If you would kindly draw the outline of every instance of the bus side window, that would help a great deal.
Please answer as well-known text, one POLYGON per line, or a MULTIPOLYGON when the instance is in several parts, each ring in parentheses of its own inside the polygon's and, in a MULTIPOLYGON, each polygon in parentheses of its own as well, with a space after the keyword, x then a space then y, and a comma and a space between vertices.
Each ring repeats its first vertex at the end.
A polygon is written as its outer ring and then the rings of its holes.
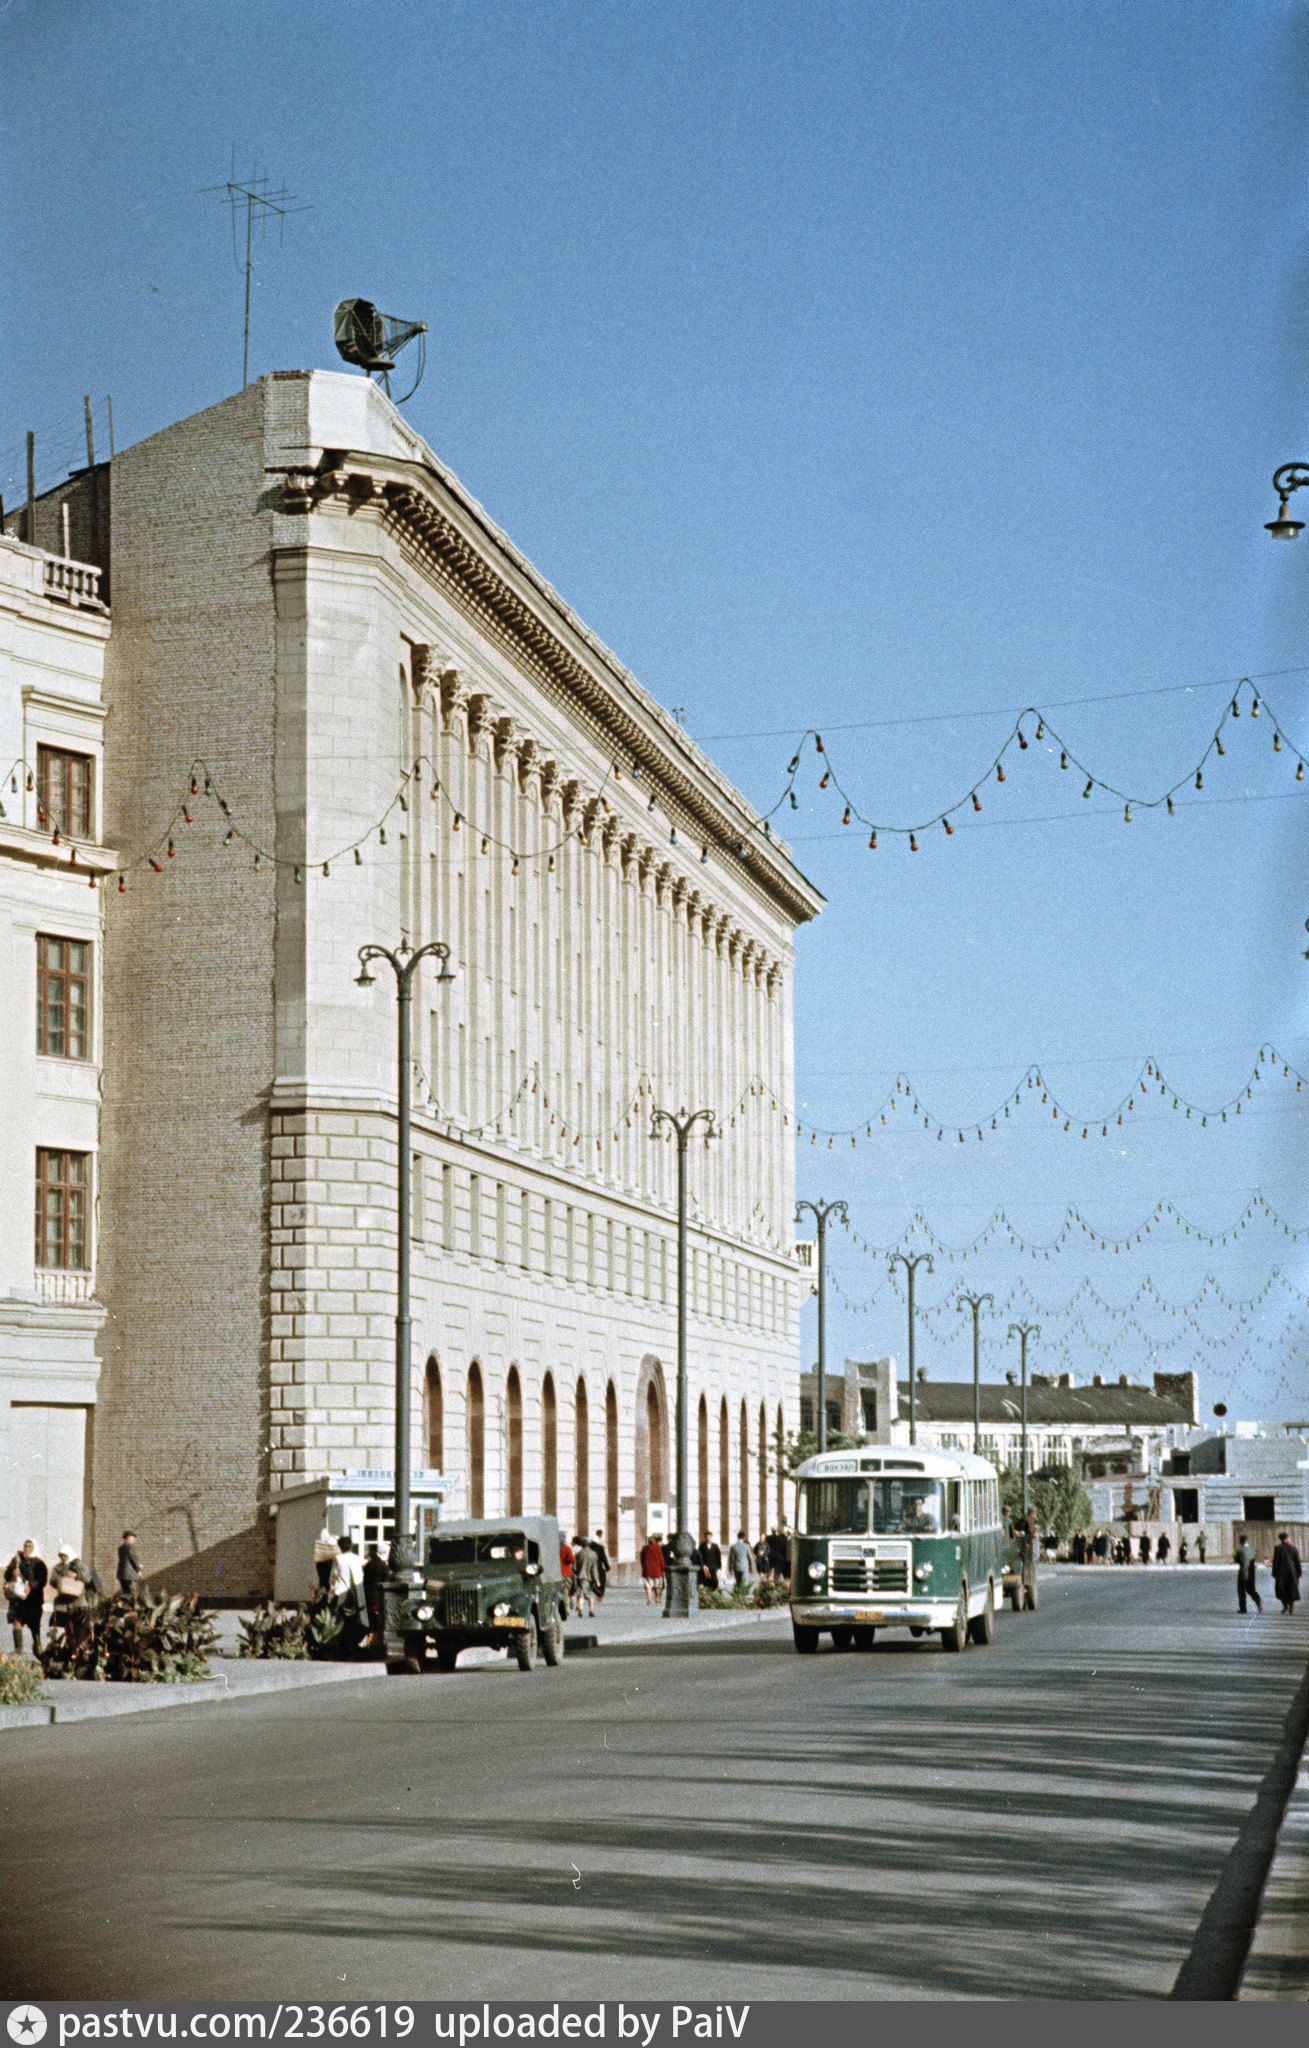
POLYGON ((948 1527, 951 1532, 959 1532, 961 1528, 961 1487, 958 1481, 948 1482, 948 1527))

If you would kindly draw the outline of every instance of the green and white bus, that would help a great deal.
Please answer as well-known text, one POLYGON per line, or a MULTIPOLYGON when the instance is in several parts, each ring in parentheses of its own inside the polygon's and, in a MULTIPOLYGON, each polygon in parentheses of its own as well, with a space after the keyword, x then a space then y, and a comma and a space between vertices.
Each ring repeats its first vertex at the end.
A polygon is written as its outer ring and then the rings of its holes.
POLYGON ((945 1649, 962 1652, 969 1640, 984 1646, 992 1641, 996 1605, 1001 1596, 1005 1535, 996 1470, 984 1460, 964 1453, 887 1447, 825 1454, 805 1460, 798 1472, 790 1602, 796 1650, 814 1652, 821 1633, 828 1633, 837 1649, 870 1646, 878 1628, 907 1627, 915 1637, 936 1630, 945 1649))

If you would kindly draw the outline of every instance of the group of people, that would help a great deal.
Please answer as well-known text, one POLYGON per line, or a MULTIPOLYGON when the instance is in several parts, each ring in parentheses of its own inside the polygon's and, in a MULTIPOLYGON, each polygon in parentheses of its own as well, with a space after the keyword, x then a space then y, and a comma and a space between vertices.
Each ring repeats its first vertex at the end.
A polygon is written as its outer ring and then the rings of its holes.
POLYGON ((560 1553, 561 1571, 565 1586, 565 1597, 570 1610, 581 1618, 584 1610, 594 1617, 597 1600, 603 1600, 611 1567, 601 1530, 597 1529, 591 1538, 582 1533, 575 1536, 571 1545, 565 1540, 561 1540, 560 1553))
MULTIPOLYGON (((1078 1564, 1111 1562, 1122 1565, 1131 1563, 1134 1555, 1131 1536, 1126 1534, 1111 1540, 1109 1532, 1103 1529, 1090 1534, 1078 1530, 1072 1538, 1069 1551, 1071 1561, 1078 1564)), ((1149 1565, 1153 1559, 1161 1564, 1167 1563, 1172 1553, 1171 1541, 1166 1532, 1161 1534, 1155 1546, 1148 1532, 1143 1532, 1137 1541, 1135 1554, 1141 1563, 1149 1565)), ((1178 1539, 1177 1562, 1185 1565, 1191 1559, 1191 1545, 1184 1534, 1178 1539)), ((1205 1531, 1201 1527, 1196 1538, 1195 1549, 1198 1562, 1202 1564, 1206 1561, 1207 1543, 1205 1531)))
MULTIPOLYGON (((15 1654, 23 1655, 25 1634, 30 1640, 32 1657, 39 1657, 48 1599, 52 1627, 79 1609, 88 1607, 102 1598, 103 1586, 93 1566, 86 1563, 71 1545, 61 1545, 53 1568, 39 1556, 34 1538, 27 1538, 5 1566, 2 1583, 15 1654)), ((116 1572, 119 1594, 134 1599, 147 1591, 135 1533, 125 1529, 118 1551, 116 1572)))
MULTIPOLYGON (((791 1565, 789 1532, 780 1527, 760 1536, 752 1547, 743 1529, 728 1549, 726 1564, 736 1588, 756 1577, 765 1582, 789 1580, 791 1565)), ((641 1577, 648 1605, 663 1599, 666 1578, 674 1560, 672 1539, 650 1536, 640 1554, 641 1577)), ((712 1533, 707 1533, 692 1551, 690 1562, 700 1590, 718 1590, 724 1565, 723 1554, 712 1533)))
MULTIPOLYGON (((1291 1541, 1286 1530, 1281 1530, 1273 1551, 1271 1565, 1274 1592, 1284 1614, 1292 1614, 1300 1595, 1302 1565, 1297 1546, 1291 1541)), ((1257 1555, 1246 1534, 1236 1550, 1238 1611, 1243 1614, 1248 1612, 1248 1601, 1252 1600, 1257 1611, 1262 1612, 1262 1600, 1256 1584, 1257 1555)))

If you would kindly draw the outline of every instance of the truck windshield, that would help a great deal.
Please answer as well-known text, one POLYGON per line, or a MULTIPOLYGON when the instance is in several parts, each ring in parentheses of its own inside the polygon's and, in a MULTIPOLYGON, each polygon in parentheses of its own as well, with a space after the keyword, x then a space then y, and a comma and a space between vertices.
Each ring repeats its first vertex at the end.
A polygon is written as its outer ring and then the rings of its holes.
POLYGON ((428 1541, 427 1562, 429 1567, 448 1568, 452 1566, 524 1560, 528 1551, 522 1533, 497 1532, 492 1534, 472 1536, 432 1537, 428 1541))
POLYGON ((872 1527, 875 1533, 918 1534, 937 1534, 942 1530, 942 1487, 940 1481, 915 1478, 910 1480, 888 1479, 874 1481, 872 1487, 872 1527))
POLYGON ((863 1479, 830 1478, 805 1481, 801 1488, 799 1507, 799 1532, 817 1535, 868 1531, 869 1483, 863 1479))

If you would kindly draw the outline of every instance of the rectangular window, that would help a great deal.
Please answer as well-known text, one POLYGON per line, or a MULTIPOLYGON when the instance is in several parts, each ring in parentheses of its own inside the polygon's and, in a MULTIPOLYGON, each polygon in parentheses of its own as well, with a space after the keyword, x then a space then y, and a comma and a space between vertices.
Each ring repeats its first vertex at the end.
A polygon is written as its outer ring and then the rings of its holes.
POLYGON ((46 828, 86 839, 93 835, 93 762, 91 757, 51 747, 38 746, 38 821, 46 828))
POLYGON ((597 1255, 596 1248, 596 1219, 594 1213, 588 1213, 587 1220, 587 1284, 593 1290, 596 1286, 597 1255))
POLYGON ((480 1174, 472 1173, 469 1178, 469 1254, 475 1259, 481 1257, 481 1209, 482 1195, 480 1174))
POLYGON ((575 1279, 574 1264, 574 1244, 575 1226, 573 1205, 569 1204, 565 1208, 565 1271, 567 1280, 571 1283, 575 1279))
POLYGON ((495 1188, 496 1236, 496 1259, 502 1265, 506 1263, 507 1249, 507 1209, 505 1184, 497 1182, 495 1188))
POLYGON ((37 1266, 86 1270, 88 1266, 87 1220, 90 1154, 39 1148, 36 1157, 35 1260, 37 1266))
POLYGON ((530 1194, 525 1189, 520 1196, 520 1263, 524 1271, 530 1270, 531 1260, 531 1217, 530 1194))
POLYGON ((458 1026, 458 1086, 459 1090, 458 1107, 460 1116, 466 1118, 469 1113, 466 1034, 465 1025, 461 1022, 458 1026))
POLYGON ((447 1163, 442 1165, 442 1224, 444 1248, 448 1251, 455 1251, 455 1235, 454 1168, 447 1163))
POLYGON ((543 1271, 548 1276, 552 1276, 554 1263, 553 1258, 554 1248, 553 1241, 554 1229, 553 1200, 547 1196, 543 1203, 543 1271))
POLYGON ((632 1228, 629 1224, 626 1228, 626 1292, 630 1297, 634 1292, 634 1234, 632 1228))
POLYGON ((516 913, 515 906, 509 905, 507 918, 509 963, 509 986, 511 994, 516 994, 518 978, 517 969, 516 913))
POLYGON ((88 943, 38 934, 37 941, 37 1049, 39 1054, 82 1061, 90 1057, 89 1020, 89 996, 91 949, 88 943))
POLYGON ((652 1298, 652 1270, 651 1239, 649 1231, 644 1231, 643 1236, 643 1282, 644 1298, 648 1303, 652 1298))
POLYGON ((424 1236, 424 1165, 422 1153, 414 1152, 411 1156, 410 1206, 411 1212, 411 1236, 413 1240, 421 1242, 424 1236))

